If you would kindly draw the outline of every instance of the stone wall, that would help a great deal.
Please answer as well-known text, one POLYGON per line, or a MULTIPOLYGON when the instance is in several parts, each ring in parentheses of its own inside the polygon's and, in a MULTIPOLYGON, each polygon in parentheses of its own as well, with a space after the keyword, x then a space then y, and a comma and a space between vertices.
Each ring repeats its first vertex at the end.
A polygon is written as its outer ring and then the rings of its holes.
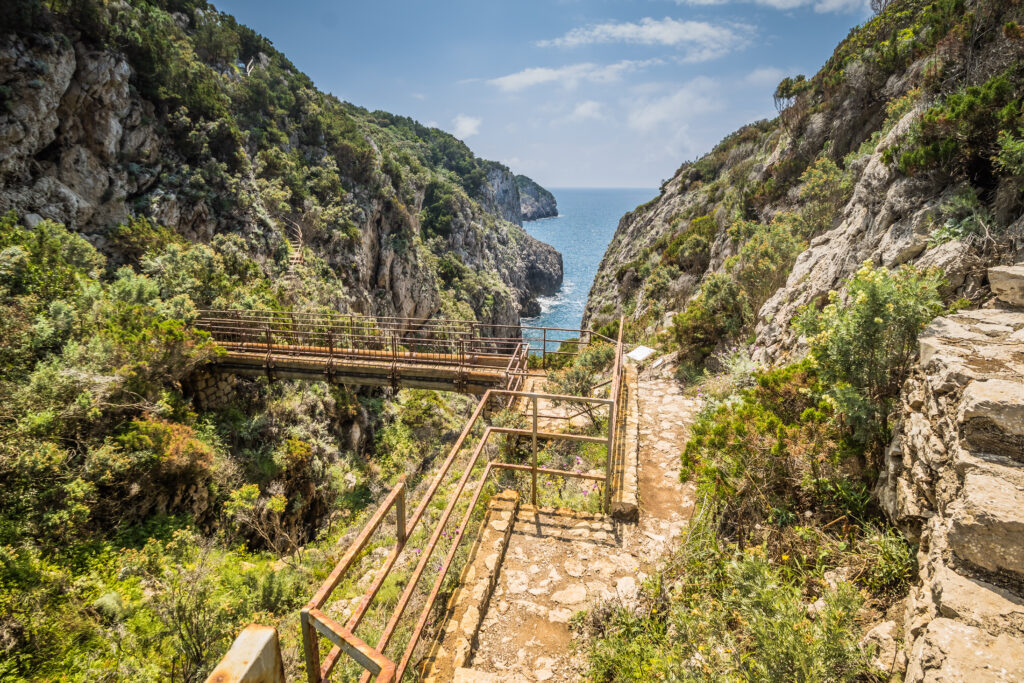
POLYGON ((905 647, 909 662, 906 681, 964 680, 979 681, 1024 680, 1024 266, 990 269, 989 280, 997 299, 988 307, 940 318, 922 333, 920 365, 903 387, 894 439, 888 451, 876 493, 885 511, 910 537, 919 541, 920 584, 911 591, 905 614, 905 647))
POLYGON ((510 539, 520 495, 514 491, 506 491, 491 499, 483 519, 479 533, 459 582, 459 587, 450 600, 444 618, 446 626, 424 664, 422 679, 425 683, 450 681, 456 670, 466 665, 470 660, 483 616, 495 587, 500 569, 510 539))
POLYGON ((230 405, 234 396, 238 379, 233 375, 205 369, 193 374, 189 381, 192 394, 200 410, 215 410, 230 405))

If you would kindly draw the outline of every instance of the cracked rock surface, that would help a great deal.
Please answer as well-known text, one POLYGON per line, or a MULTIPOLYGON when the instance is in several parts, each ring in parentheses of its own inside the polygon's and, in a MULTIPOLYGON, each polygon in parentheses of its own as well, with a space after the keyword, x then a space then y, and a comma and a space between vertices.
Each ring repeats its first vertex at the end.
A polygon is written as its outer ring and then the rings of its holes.
POLYGON ((895 437, 886 455, 876 494, 888 516, 919 542, 920 585, 912 589, 905 614, 907 681, 1024 681, 1024 301, 1016 295, 1024 290, 1024 266, 990 269, 990 279, 996 298, 993 306, 936 319, 921 335, 921 362, 903 388, 895 437))

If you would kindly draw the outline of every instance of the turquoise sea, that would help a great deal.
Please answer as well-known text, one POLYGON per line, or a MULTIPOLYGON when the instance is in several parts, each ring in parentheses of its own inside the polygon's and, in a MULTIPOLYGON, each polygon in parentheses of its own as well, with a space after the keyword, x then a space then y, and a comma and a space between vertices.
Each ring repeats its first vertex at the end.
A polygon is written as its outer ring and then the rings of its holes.
POLYGON ((613 189, 549 188, 556 198, 560 216, 525 223, 524 227, 533 236, 555 247, 563 256, 564 278, 561 290, 553 296, 541 298, 542 314, 536 317, 522 319, 524 325, 578 329, 581 323, 584 307, 599 264, 622 216, 657 195, 658 189, 613 189))

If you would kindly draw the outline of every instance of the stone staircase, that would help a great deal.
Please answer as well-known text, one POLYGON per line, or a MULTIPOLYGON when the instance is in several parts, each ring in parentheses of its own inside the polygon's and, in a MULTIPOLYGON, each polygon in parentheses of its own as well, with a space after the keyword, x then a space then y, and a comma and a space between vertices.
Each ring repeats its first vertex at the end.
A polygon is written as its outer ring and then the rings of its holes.
POLYGON ((620 482, 613 488, 612 515, 529 506, 509 491, 492 499, 456 592, 450 600, 442 630, 421 671, 425 681, 489 682, 578 681, 584 664, 576 658, 568 622, 574 613, 615 597, 627 601, 634 599, 644 578, 683 531, 693 507, 693 488, 679 483, 679 454, 696 411, 696 401, 683 396, 675 382, 655 377, 638 378, 635 366, 627 366, 627 397, 623 433, 626 461, 620 482))
POLYGON ((989 283, 995 298, 988 306, 938 319, 921 334, 919 366, 904 387, 896 436, 887 453, 877 493, 888 515, 919 541, 920 585, 912 590, 903 618, 904 650, 891 649, 893 671, 906 667, 906 681, 1024 681, 1024 265, 989 268, 989 283))
POLYGON ((297 271, 300 266, 304 265, 304 248, 302 228, 299 224, 289 219, 285 219, 287 226, 286 235, 289 243, 288 266, 288 271, 286 277, 289 283, 293 286, 297 283, 299 275, 297 271))

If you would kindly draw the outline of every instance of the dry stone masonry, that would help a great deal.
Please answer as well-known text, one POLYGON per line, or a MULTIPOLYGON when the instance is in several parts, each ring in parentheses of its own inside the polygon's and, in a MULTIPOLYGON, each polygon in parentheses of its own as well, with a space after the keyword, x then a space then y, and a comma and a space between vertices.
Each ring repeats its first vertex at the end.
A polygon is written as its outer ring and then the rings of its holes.
POLYGON ((884 510, 912 537, 919 540, 920 585, 912 590, 905 613, 906 681, 1024 681, 1024 265, 989 269, 989 281, 996 300, 987 307, 940 318, 922 333, 920 365, 904 386, 895 438, 887 454, 877 493, 884 510))
MULTIPOLYGON (((625 428, 627 483, 612 499, 620 515, 613 517, 564 509, 538 508, 524 504, 514 516, 511 534, 490 599, 483 598, 482 576, 491 577, 489 565, 471 573, 454 600, 455 605, 439 658, 453 681, 578 681, 583 664, 575 652, 568 623, 574 613, 613 599, 628 603, 636 597, 643 580, 684 531, 693 506, 693 488, 679 483, 679 454, 696 411, 696 401, 681 394, 678 384, 654 371, 638 371, 634 366, 627 366, 625 428), (639 510, 627 515, 629 505, 639 497, 639 510), (465 646, 473 643, 472 658, 465 660, 465 646)), ((507 531, 504 527, 483 532, 492 535, 507 531)), ((481 556, 496 553, 477 551, 474 566, 481 556)))

